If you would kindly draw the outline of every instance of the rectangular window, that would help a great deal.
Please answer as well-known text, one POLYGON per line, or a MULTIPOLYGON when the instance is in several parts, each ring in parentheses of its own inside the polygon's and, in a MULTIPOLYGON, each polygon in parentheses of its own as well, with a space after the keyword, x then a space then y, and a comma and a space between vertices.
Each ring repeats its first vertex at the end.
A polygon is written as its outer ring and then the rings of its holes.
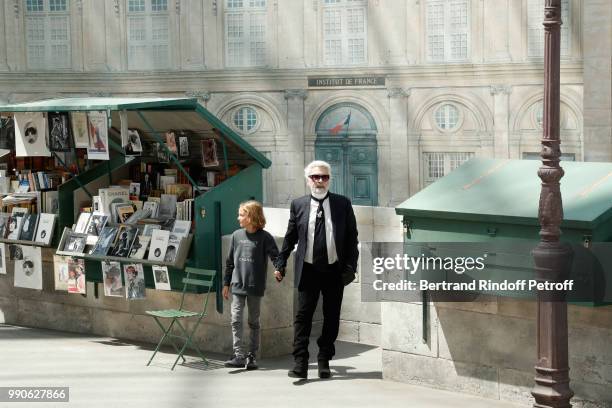
POLYGON ((266 0, 226 0, 225 26, 226 48, 226 66, 233 67, 266 66, 266 47, 267 7, 266 0))
POLYGON ((26 0, 25 25, 27 56, 27 64, 29 69, 66 69, 71 67, 70 17, 67 0, 26 0))
MULTIPOLYGON (((544 56, 544 29, 543 25, 545 0, 528 0, 528 16, 527 39, 528 57, 541 58, 544 56)), ((570 55, 571 49, 571 19, 570 0, 561 0, 562 12, 561 41, 561 55, 566 56, 570 55)))
POLYGON ((128 0, 127 26, 128 30, 128 68, 135 70, 166 69, 170 67, 169 39, 170 35, 170 18, 167 0, 128 0))
POLYGON ((474 156, 474 152, 428 152, 423 153, 424 187, 434 182, 440 178, 446 175, 474 156))
POLYGON ((322 12, 323 44, 323 56, 325 65, 356 65, 365 63, 367 55, 367 18, 366 10, 367 4, 365 0, 325 0, 323 6, 322 12))
POLYGON ((426 11, 426 26, 427 58, 429 62, 442 62, 465 61, 469 59, 470 32, 469 15, 469 0, 428 0, 426 11))

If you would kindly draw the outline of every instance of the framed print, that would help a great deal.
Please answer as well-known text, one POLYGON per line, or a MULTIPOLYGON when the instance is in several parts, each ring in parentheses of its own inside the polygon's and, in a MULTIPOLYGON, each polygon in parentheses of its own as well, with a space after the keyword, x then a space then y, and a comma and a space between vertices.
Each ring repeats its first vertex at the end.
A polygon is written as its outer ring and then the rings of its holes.
POLYGON ((49 141, 49 146, 51 151, 71 151, 71 130, 68 113, 64 112, 58 113, 49 112, 48 115, 49 141))
POLYGON ((215 139, 206 139, 202 141, 202 163, 203 167, 214 167, 219 165, 219 161, 218 161, 216 141, 215 139))

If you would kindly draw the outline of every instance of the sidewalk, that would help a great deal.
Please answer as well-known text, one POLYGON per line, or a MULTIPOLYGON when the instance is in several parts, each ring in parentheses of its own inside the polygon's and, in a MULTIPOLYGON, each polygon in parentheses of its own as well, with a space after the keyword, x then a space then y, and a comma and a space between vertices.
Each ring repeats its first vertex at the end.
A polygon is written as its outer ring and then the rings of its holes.
POLYGON ((145 365, 152 352, 151 346, 110 338, 4 325, 0 325, 0 386, 70 386, 70 403, 0 403, 0 407, 34 406, 39 407, 97 407, 112 408, 147 407, 225 407, 269 408, 274 406, 295 408, 304 407, 373 407, 386 408, 427 407, 512 408, 518 405, 382 380, 380 349, 356 344, 340 342, 337 346, 338 354, 331 364, 334 375, 331 380, 318 380, 315 361, 311 363, 308 381, 296 381, 285 375, 292 362, 291 356, 260 361, 260 369, 256 371, 223 368, 222 362, 227 356, 207 354, 212 363, 207 367, 197 361, 195 357, 188 357, 188 366, 178 365, 174 371, 169 371, 174 359, 171 353, 160 353, 149 368, 145 365))

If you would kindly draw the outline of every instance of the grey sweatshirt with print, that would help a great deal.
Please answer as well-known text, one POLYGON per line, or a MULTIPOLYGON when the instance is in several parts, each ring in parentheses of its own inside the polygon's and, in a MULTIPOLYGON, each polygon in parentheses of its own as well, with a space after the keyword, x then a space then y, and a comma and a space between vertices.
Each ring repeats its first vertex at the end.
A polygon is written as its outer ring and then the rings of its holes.
POLYGON ((232 234, 230 248, 226 261, 226 267, 224 277, 224 285, 232 285, 232 294, 260 296, 264 295, 266 284, 266 278, 267 262, 268 256, 274 264, 279 254, 278 248, 271 234, 262 229, 254 233, 249 233, 244 229, 239 229, 232 234))

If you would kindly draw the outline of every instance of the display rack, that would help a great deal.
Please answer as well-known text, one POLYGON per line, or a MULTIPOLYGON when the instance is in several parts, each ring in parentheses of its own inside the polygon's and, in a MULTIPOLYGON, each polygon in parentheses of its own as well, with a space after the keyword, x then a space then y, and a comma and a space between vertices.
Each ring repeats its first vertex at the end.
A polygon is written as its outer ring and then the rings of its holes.
POLYGON ((84 253, 79 253, 61 250, 59 249, 64 247, 65 241, 69 232, 73 232, 71 228, 65 227, 62 234, 58 247, 55 253, 58 255, 74 257, 92 261, 115 261, 123 263, 136 263, 146 265, 153 265, 166 266, 170 268, 180 269, 184 269, 187 259, 193 238, 193 234, 190 234, 182 238, 175 258, 175 262, 167 262, 144 259, 140 259, 125 257, 119 257, 107 255, 92 255, 84 253))

